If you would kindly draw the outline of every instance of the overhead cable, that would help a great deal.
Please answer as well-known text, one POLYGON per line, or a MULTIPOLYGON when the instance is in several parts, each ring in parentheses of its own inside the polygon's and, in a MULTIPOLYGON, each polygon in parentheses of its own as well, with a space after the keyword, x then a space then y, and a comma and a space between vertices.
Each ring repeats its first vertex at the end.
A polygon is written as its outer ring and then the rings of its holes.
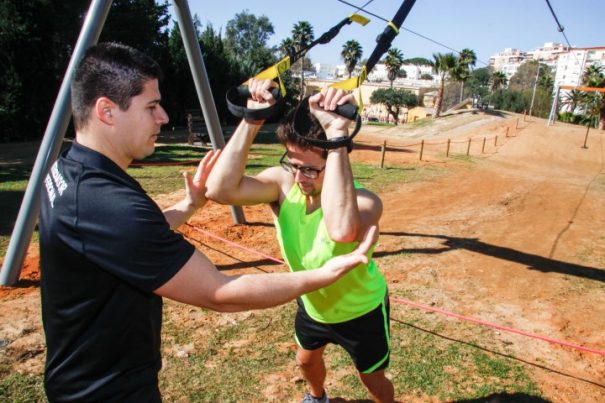
MULTIPOLYGON (((452 51, 456 53, 461 54, 461 52, 451 47, 431 38, 414 31, 402 26, 399 28, 422 38, 452 51)), ((365 8, 367 5, 367 3, 360 7, 344 0, 336 0, 342 3, 354 8, 359 12, 360 11, 388 23, 389 20, 381 16, 367 10, 365 8)), ((477 58, 477 61, 487 66, 487 63, 477 58)))

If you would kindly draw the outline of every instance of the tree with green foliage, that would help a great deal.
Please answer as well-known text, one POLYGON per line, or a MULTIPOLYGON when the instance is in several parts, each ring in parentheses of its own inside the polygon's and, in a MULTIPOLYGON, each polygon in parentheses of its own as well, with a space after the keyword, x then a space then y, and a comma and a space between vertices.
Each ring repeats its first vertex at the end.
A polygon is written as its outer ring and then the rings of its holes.
POLYGON ((408 90, 388 88, 380 88, 373 92, 370 98, 370 102, 373 104, 381 104, 385 106, 388 112, 393 118, 395 124, 397 124, 399 112, 401 108, 405 107, 409 108, 418 105, 418 97, 408 90))
POLYGON ((471 72, 476 63, 477 58, 475 53, 472 49, 464 48, 460 53, 456 61, 456 65, 452 72, 452 74, 455 80, 461 83, 461 85, 459 101, 462 101, 464 94, 464 87, 465 83, 470 77, 471 72))
POLYGON ((417 57, 413 58, 411 58, 402 60, 402 64, 405 65, 412 64, 410 65, 424 66, 428 66, 432 65, 431 61, 425 58, 417 57))
POLYGON ((490 72, 488 67, 482 67, 484 68, 479 68, 472 71, 467 81, 466 86, 467 90, 472 97, 481 98, 488 97, 490 90, 489 81, 490 83, 490 72))
POLYGON ((355 40, 349 40, 342 46, 341 56, 344 62, 348 72, 350 79, 357 64, 360 60, 362 56, 363 52, 362 46, 355 40))
POLYGON ((565 93, 562 100, 562 105, 566 106, 570 113, 574 115, 578 108, 582 103, 584 101, 582 92, 578 90, 572 90, 565 93))
POLYGON ((491 74, 490 81, 490 88, 492 92, 494 92, 498 90, 507 84, 507 79, 506 74, 500 71, 496 71, 491 74))
POLYGON ((267 45, 268 40, 274 33, 274 26, 265 15, 258 17, 247 10, 245 10, 236 14, 233 19, 229 20, 226 25, 224 45, 227 53, 233 62, 234 67, 237 69, 237 73, 243 80, 255 75, 262 70, 271 65, 276 61, 272 50, 267 45))
MULTIPOLYGON (((312 25, 307 21, 298 21, 293 27, 291 32, 293 45, 296 52, 299 52, 303 49, 307 47, 314 39, 314 33, 312 25)), ((304 66, 303 62, 304 58, 304 53, 303 56, 297 63, 300 67, 300 73, 301 83, 300 90, 301 98, 304 97, 305 88, 304 79, 304 66)))
POLYGON ((390 87, 393 88, 394 81, 398 76, 403 60, 403 53, 399 49, 395 48, 390 48, 387 52, 386 58, 384 63, 387 70, 387 77, 390 83, 390 87))
POLYGON ((169 5, 167 1, 158 4, 153 0, 114 0, 100 36, 99 42, 114 41, 126 44, 144 52, 163 65, 167 62, 167 49, 169 32, 167 28, 170 22, 169 5))
POLYGON ((83 16, 87 5, 73 0, 61 2, 53 2, 46 0, 2 0, 0 4, 0 141, 24 141, 42 137, 46 126, 82 23, 83 16))
MULTIPOLYGON (((605 130, 605 97, 602 93, 594 92, 590 94, 587 94, 585 103, 589 112, 589 116, 593 117, 598 120, 598 124, 596 126, 601 130, 605 130)), ((587 67, 582 77, 582 84, 589 87, 601 88, 605 88, 605 67, 595 64, 594 64, 587 67)))
POLYGON ((440 86, 438 90, 434 111, 433 118, 434 120, 440 116, 443 100, 444 91, 446 79, 451 76, 452 72, 456 66, 457 59, 453 53, 442 54, 436 52, 433 56, 433 61, 431 64, 435 73, 439 75, 440 79, 440 86))
MULTIPOLYGON (((3 0, 0 4, 0 82, 0 139, 10 141, 21 141, 41 137, 46 126, 87 11, 89 3, 79 0, 52 1, 46 0, 3 0)), ((117 41, 139 48, 153 57, 164 67, 169 63, 168 50, 168 33, 166 28, 169 22, 167 1, 157 4, 152 0, 114 0, 99 41, 117 41)))

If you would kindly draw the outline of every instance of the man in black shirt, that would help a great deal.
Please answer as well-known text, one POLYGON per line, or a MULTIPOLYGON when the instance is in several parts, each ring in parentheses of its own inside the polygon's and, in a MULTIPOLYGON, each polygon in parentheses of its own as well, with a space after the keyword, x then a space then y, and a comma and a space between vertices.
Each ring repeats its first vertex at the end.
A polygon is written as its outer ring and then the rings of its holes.
POLYGON ((160 103, 159 81, 161 72, 157 63, 139 51, 120 44, 106 43, 91 48, 78 66, 72 85, 72 102, 76 141, 54 164, 46 178, 42 198, 40 225, 42 313, 47 345, 45 388, 50 402, 96 401, 111 402, 161 402, 157 375, 161 366, 160 345, 162 309, 162 297, 219 311, 235 311, 264 308, 284 303, 302 294, 327 286, 361 263, 367 263, 366 254, 376 238, 376 228, 371 228, 358 248, 350 254, 332 259, 318 270, 291 273, 233 276, 224 275, 201 253, 174 231, 205 203, 206 180, 220 152, 209 152, 200 163, 194 176, 185 175, 186 198, 163 212, 126 171, 133 159, 141 159, 153 153, 160 127, 169 120, 160 103))

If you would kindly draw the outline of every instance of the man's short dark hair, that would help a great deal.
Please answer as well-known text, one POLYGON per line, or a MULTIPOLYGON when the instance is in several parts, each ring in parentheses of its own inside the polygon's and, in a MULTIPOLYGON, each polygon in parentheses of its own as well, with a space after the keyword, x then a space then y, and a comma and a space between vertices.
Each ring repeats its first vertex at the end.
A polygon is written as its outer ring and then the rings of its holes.
MULTIPOLYGON (((294 145, 305 150, 310 149, 321 152, 324 159, 327 158, 327 151, 316 147, 310 144, 297 134, 294 129, 294 117, 296 112, 296 108, 288 113, 279 125, 277 129, 277 139, 285 146, 289 144, 294 145)), ((327 138, 326 133, 317 119, 307 110, 305 118, 298 117, 297 127, 301 131, 303 136, 314 139, 326 140, 327 138)), ((301 111, 300 111, 297 113, 306 113, 301 111)))
POLYGON ((88 49, 78 66, 71 84, 72 108, 75 128, 77 129, 85 127, 91 110, 98 98, 104 96, 116 103, 122 110, 126 110, 130 107, 131 98, 142 93, 145 83, 154 79, 162 80, 163 76, 161 69, 155 61, 144 53, 126 45, 118 43, 109 42, 99 44, 88 49))

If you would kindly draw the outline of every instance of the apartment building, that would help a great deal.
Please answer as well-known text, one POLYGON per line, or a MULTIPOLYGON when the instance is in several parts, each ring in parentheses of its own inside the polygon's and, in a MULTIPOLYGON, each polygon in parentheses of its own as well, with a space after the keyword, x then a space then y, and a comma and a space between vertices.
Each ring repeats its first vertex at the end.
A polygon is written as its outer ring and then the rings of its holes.
POLYGON ((592 47, 588 48, 574 48, 569 51, 559 54, 556 66, 555 82, 555 86, 576 86, 581 85, 583 74, 587 67, 594 65, 605 67, 605 47, 592 47))

